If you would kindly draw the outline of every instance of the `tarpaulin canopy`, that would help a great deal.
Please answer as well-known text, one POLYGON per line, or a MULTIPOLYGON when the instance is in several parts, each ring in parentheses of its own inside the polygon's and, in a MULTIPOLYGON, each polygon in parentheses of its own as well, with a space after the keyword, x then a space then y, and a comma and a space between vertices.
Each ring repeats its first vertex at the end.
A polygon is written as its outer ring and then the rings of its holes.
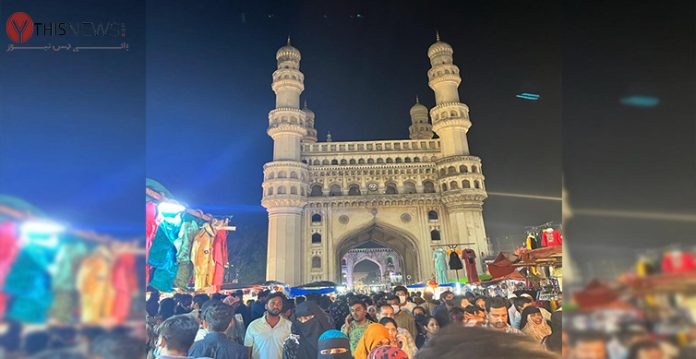
POLYGON ((337 285, 336 283, 329 281, 316 281, 318 282, 313 282, 305 284, 295 287, 296 288, 315 288, 332 287, 336 287, 337 285))
POLYGON ((496 258, 493 263, 488 263, 488 269, 491 275, 493 280, 503 277, 510 274, 515 271, 515 267, 513 267, 513 263, 516 258, 513 254, 514 259, 510 260, 510 254, 507 255, 502 252, 501 251, 496 258))
POLYGON ((314 294, 327 294, 331 293, 336 292, 336 287, 312 288, 306 288, 294 287, 289 289, 289 296, 292 297, 303 295, 314 294))

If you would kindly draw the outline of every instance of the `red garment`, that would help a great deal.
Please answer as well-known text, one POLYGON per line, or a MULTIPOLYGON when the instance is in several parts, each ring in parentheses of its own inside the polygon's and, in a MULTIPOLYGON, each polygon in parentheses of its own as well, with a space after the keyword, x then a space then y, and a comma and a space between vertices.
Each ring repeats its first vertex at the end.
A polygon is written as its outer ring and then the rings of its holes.
POLYGON ((560 231, 556 230, 553 230, 551 237, 547 231, 543 231, 542 236, 542 246, 544 247, 557 246, 561 246, 562 244, 562 237, 560 231))
MULTIPOLYGON (((0 288, 3 288, 7 276, 20 250, 19 239, 16 222, 9 221, 8 222, 0 223, 0 288)), ((8 298, 6 294, 0 292, 0 321, 4 318, 8 298)))
POLYGON ((138 285, 135 270, 135 256, 131 253, 122 253, 115 261, 112 273, 112 284, 115 292, 112 316, 118 325, 127 320, 131 309, 131 300, 134 292, 138 290, 138 285))
POLYGON ((150 265, 148 263, 148 256, 152 242, 156 234, 157 230, 158 224, 156 220, 157 212, 156 208, 156 203, 152 202, 147 202, 146 205, 146 262, 145 283, 146 287, 149 282, 150 265))
POLYGON ((662 265, 664 273, 683 273, 692 271, 696 270, 696 262, 693 255, 688 252, 681 252, 678 254, 674 254, 671 252, 663 255, 662 265))
POLYGON ((467 278, 469 283, 474 283, 479 282, 479 279, 476 266, 476 255, 474 250, 468 248, 462 251, 461 257, 465 266, 467 278))
POLYGON ((224 281, 225 268, 229 265, 227 246, 227 231, 223 230, 218 230, 215 237, 213 247, 213 260, 215 265, 212 284, 214 285, 216 290, 219 291, 224 281))

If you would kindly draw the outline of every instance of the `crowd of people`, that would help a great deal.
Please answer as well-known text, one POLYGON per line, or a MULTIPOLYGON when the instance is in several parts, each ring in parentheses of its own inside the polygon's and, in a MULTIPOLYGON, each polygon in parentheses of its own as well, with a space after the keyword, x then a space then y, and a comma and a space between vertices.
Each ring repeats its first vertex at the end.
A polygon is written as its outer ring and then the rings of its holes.
POLYGON ((457 295, 450 291, 443 292, 436 301, 431 292, 411 294, 404 286, 397 286, 390 293, 350 294, 335 296, 311 294, 290 299, 280 292, 261 291, 255 300, 244 301, 244 294, 240 289, 230 295, 178 294, 161 300, 156 292, 151 295, 146 306, 148 313, 148 358, 311 359, 346 358, 365 359, 466 358, 557 358, 561 356, 562 331, 561 320, 562 311, 537 306, 529 293, 511 298, 476 296, 472 293, 457 295))

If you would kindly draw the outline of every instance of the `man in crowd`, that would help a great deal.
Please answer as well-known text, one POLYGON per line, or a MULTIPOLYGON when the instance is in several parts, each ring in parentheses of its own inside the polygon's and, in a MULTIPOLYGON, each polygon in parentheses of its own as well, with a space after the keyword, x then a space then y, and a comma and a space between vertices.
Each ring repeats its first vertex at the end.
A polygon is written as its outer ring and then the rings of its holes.
POLYGON ((262 317, 255 320, 250 323, 247 329, 244 344, 248 354, 251 359, 282 359, 283 355, 283 345, 285 341, 291 334, 292 323, 281 316, 286 298, 281 292, 276 292, 268 295, 265 306, 266 312, 262 317))
POLYGON ((230 306, 219 301, 215 300, 207 303, 203 313, 203 328, 208 331, 203 340, 195 341, 189 352, 189 356, 234 359, 248 359, 247 351, 243 346, 232 341, 224 333, 228 328, 233 318, 233 310, 230 306))
POLYGON ((394 310, 394 314, 393 318, 397 323, 398 327, 406 329, 413 339, 417 334, 417 329, 414 316, 407 310, 402 310, 399 297, 393 295, 387 298, 387 302, 392 305, 394 310))
POLYGON ((193 296, 192 305, 192 310, 189 314, 193 319, 200 320, 201 318, 200 313, 202 309, 203 304, 209 300, 210 300, 210 297, 206 294, 197 294, 193 296))
POLYGON ((393 293, 399 300, 399 304, 401 311, 407 311, 412 314, 413 310, 416 306, 416 304, 410 301, 410 296, 408 291, 405 286, 397 286, 393 289, 393 293))
POLYGON ((194 341, 195 336, 198 330, 198 322, 189 316, 183 315, 177 315, 167 319, 158 326, 158 335, 157 346, 159 349, 159 354, 156 358, 163 359, 188 358, 187 354, 194 341))
POLYGON ((488 327, 494 330, 501 331, 507 333, 522 334, 522 332, 508 324, 508 316, 507 303, 505 299, 501 297, 494 297, 487 301, 486 306, 487 313, 488 327))
POLYGON ((350 304, 350 313, 346 318, 345 323, 340 330, 349 337, 350 346, 351 352, 355 352, 358 343, 362 337, 368 325, 374 323, 367 318, 367 307, 364 302, 357 300, 350 304))
POLYGON ((450 319, 449 316, 449 312, 454 306, 454 301, 455 295, 450 291, 445 291, 440 295, 440 299, 442 303, 438 305, 433 314, 442 328, 449 324, 450 319))
POLYGON ((433 300, 433 295, 432 291, 426 291, 423 293, 423 297, 425 301, 421 306, 425 308, 427 312, 427 314, 431 316, 434 315, 435 310, 437 307, 439 303, 438 302, 433 300))
POLYGON ((608 359, 607 344, 606 345, 607 339, 602 333, 594 332, 586 332, 584 333, 573 333, 569 335, 571 343, 571 352, 570 357, 574 359, 608 359))
POLYGON ((476 305, 470 305, 464 309, 464 325, 468 327, 481 326, 486 326, 486 316, 484 311, 476 305))
POLYGON ((252 320, 252 316, 251 309, 245 305, 243 300, 244 294, 243 290, 239 289, 232 293, 233 303, 239 302, 238 306, 236 310, 236 313, 241 315, 245 324, 247 327, 252 320))
POLYGON ((253 305, 251 309, 252 316, 251 320, 255 320, 262 317, 264 314, 266 306, 266 298, 270 292, 269 290, 264 290, 260 292, 259 291, 257 301, 253 305))
POLYGON ((532 305, 532 300, 525 296, 521 296, 512 299, 513 306, 515 307, 515 312, 514 317, 511 317, 510 319, 512 327, 519 329, 520 324, 521 320, 521 314, 525 308, 532 305))

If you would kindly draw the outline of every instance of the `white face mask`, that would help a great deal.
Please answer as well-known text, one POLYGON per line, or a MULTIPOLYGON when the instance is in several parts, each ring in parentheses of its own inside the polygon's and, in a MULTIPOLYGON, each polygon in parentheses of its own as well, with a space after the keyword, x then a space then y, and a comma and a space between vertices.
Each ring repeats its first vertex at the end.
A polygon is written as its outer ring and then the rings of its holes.
POLYGON ((401 304, 405 304, 407 299, 407 297, 403 295, 401 295, 399 296, 400 302, 401 304))
POLYGON ((397 314, 400 310, 400 309, 399 305, 392 305, 392 307, 394 310, 394 314, 397 314))

